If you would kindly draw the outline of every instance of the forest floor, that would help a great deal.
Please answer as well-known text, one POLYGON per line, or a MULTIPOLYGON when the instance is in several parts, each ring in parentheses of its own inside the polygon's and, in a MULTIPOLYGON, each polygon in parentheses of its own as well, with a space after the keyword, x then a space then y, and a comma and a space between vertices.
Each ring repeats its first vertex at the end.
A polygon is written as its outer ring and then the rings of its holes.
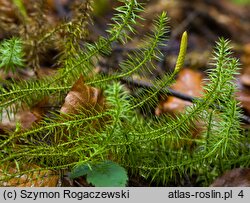
MULTIPOLYGON (((165 97, 164 94, 160 103, 151 110, 157 117, 166 114, 175 115, 185 111, 186 107, 192 104, 192 99, 200 97, 203 91, 204 83, 212 54, 213 47, 220 37, 230 39, 233 53, 240 61, 240 72, 236 80, 238 92, 236 94, 236 98, 240 102, 244 117, 242 120, 242 128, 247 131, 250 127, 250 1, 213 0, 209 1, 191 0, 180 0, 176 1, 170 0, 150 0, 146 5, 145 13, 141 14, 144 19, 141 23, 145 26, 136 26, 136 34, 132 41, 124 47, 114 43, 112 54, 101 58, 96 65, 96 72, 100 72, 105 73, 115 71, 117 67, 127 54, 136 50, 141 46, 140 40, 144 34, 151 31, 153 19, 163 11, 167 11, 169 18, 170 33, 169 34, 168 46, 162 50, 163 54, 162 60, 158 62, 154 77, 161 77, 167 73, 173 71, 178 54, 181 36, 185 30, 188 34, 188 46, 185 60, 184 67, 177 76, 176 81, 170 88, 173 92, 172 96, 165 97)), ((0 70, 0 81, 16 79, 20 79, 28 80, 35 77, 39 78, 54 74, 57 68, 55 61, 60 52, 55 48, 51 47, 39 56, 32 56, 32 52, 26 51, 28 58, 39 57, 39 60, 25 61, 29 68, 13 73, 0 70)), ((88 26, 89 30, 89 34, 86 38, 89 43, 96 41, 100 35, 107 36, 106 30, 110 20, 114 13, 114 8, 121 4, 114 0, 94 0, 92 23, 88 26)), ((71 18, 71 13, 70 8, 74 1, 66 0, 47 0, 44 7, 44 14, 40 7, 41 12, 33 17, 38 19, 36 26, 27 26, 31 35, 33 29, 39 29, 39 17, 42 24, 43 14, 47 20, 47 25, 41 24, 41 33, 45 26, 54 27, 65 20, 71 18)), ((1 41, 17 35, 17 30, 20 14, 17 14, 16 9, 8 0, 0 0, 0 37, 1 41)), ((6 116, 0 124, 0 132, 4 134, 7 131, 13 131, 16 127, 17 119, 23 127, 27 129, 35 122, 40 119, 42 112, 45 107, 43 102, 34 107, 32 112, 25 110, 19 112, 16 118, 10 121, 6 116)), ((216 186, 223 185, 223 181, 232 180, 232 176, 237 177, 237 181, 247 182, 250 187, 250 169, 237 169, 223 177, 223 180, 217 180, 216 186)), ((136 75, 132 83, 125 80, 120 81, 125 84, 132 90, 136 87, 146 88, 151 85, 150 80, 141 78, 138 81, 136 75)), ((66 176, 61 179, 61 185, 66 186, 90 186, 83 177, 73 181, 66 176)), ((128 186, 145 186, 154 185, 139 177, 130 177, 128 186)), ((32 0, 23 0, 25 6, 28 14, 32 16, 32 12, 36 9, 29 2, 32 0)), ((188 177, 186 180, 180 181, 179 185, 190 186, 195 186, 188 177)), ((47 186, 52 186, 56 183, 51 181, 47 186)), ((148 114, 143 112, 144 116, 148 114)))

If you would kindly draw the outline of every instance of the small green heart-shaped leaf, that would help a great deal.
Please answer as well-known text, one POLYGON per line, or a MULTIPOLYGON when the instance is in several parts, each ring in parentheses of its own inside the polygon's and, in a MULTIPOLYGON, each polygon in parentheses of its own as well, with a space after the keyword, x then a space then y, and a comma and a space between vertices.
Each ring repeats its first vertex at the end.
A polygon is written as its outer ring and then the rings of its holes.
POLYGON ((94 166, 93 165, 92 171, 89 172, 87 176, 87 181, 92 184, 98 187, 122 187, 126 186, 126 185, 128 178, 126 170, 118 164, 111 161, 105 161, 101 163, 94 166))
POLYGON ((86 164, 82 164, 78 165, 73 169, 69 175, 70 178, 72 179, 77 178, 81 176, 87 175, 87 174, 89 171, 90 170, 88 165, 86 164))
POLYGON ((122 187, 126 186, 128 179, 127 173, 125 169, 116 163, 108 160, 109 161, 104 161, 100 163, 91 165, 91 169, 87 164, 81 165, 78 166, 74 168, 70 175, 70 178, 75 178, 80 176, 87 175, 87 182, 97 187, 122 187))

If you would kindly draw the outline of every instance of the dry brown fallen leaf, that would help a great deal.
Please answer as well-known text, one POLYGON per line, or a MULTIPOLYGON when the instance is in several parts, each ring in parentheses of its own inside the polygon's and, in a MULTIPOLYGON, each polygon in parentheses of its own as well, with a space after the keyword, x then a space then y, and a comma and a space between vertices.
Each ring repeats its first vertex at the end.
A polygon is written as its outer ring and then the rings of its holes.
MULTIPOLYGON (((176 81, 176 83, 171 86, 172 89, 187 95, 195 97, 199 97, 202 96, 203 88, 203 75, 199 71, 186 68, 181 70, 176 81)), ((176 115, 185 111, 186 107, 192 105, 192 103, 187 101, 182 100, 178 98, 171 96, 169 96, 156 107, 155 114, 158 116, 162 114, 166 114, 166 113, 174 117, 176 115)), ((191 137, 194 138, 200 138, 200 136, 204 129, 204 123, 201 121, 197 121, 191 126, 190 127, 191 137)), ((176 148, 180 148, 184 146, 184 145, 192 147, 194 143, 191 139, 190 141, 182 141, 172 147, 176 148)))
POLYGON ((32 107, 30 108, 26 106, 24 106, 18 110, 18 112, 14 115, 13 113, 9 113, 10 117, 7 116, 7 112, 4 112, 2 120, 0 124, 0 130, 4 133, 14 131, 18 122, 20 125, 21 130, 26 130, 30 129, 33 125, 33 124, 37 123, 42 120, 42 119, 46 113, 50 104, 49 98, 46 97, 32 107))
POLYGON ((210 186, 213 187, 250 187, 250 168, 235 168, 235 169, 228 171, 220 177, 215 180, 210 186))
POLYGON ((238 82, 237 87, 238 85, 238 91, 236 93, 236 98, 240 103, 246 114, 250 115, 250 88, 247 86, 242 85, 241 81, 236 81, 238 82))
MULTIPOLYGON (((171 86, 172 89, 187 95, 195 97, 199 97, 202 95, 203 89, 203 85, 202 81, 204 78, 202 74, 198 71, 197 71, 190 69, 186 68, 182 70, 181 70, 176 81, 176 83, 171 86)), ((192 105, 192 103, 187 101, 182 100, 178 98, 171 96, 169 96, 156 107, 155 114, 158 116, 164 113, 167 113, 171 115, 175 115, 184 111, 186 107, 192 105)))
POLYGON ((245 110, 248 115, 250 115, 250 90, 243 90, 240 92, 235 93, 237 94, 237 100, 240 101, 241 104, 243 109, 245 110))
POLYGON ((23 110, 23 109, 17 113, 14 118, 9 119, 4 113, 4 117, 1 123, 0 124, 0 132, 1 130, 4 135, 6 132, 10 132, 15 130, 16 128, 17 123, 19 123, 22 130, 26 130, 32 127, 32 125, 40 120, 38 116, 30 111, 30 110, 27 109, 23 110))
MULTIPOLYGON (((78 114, 82 113, 82 115, 87 117, 92 116, 104 111, 105 107, 105 99, 103 95, 101 90, 87 85, 84 83, 84 79, 82 75, 81 75, 77 81, 74 84, 69 92, 65 98, 64 104, 62 106, 60 110, 61 113, 64 118, 70 120, 75 118, 68 115, 71 115, 78 114)), ((102 126, 101 123, 106 119, 100 118, 101 119, 96 119, 91 121, 91 129, 87 129, 89 130, 93 129, 96 130, 102 126)), ((67 139, 67 131, 65 131, 63 136, 57 136, 55 140, 60 141, 66 141, 67 139)))
POLYGON ((17 174, 17 170, 14 164, 11 164, 9 167, 8 165, 7 172, 5 166, 0 167, 0 183, 0 187, 47 187, 56 187, 58 183, 59 177, 54 171, 42 169, 38 166, 34 164, 32 164, 21 166, 25 170, 35 170, 35 171, 21 175, 17 175, 13 177, 8 180, 1 180, 5 177, 9 175, 17 174))
POLYGON ((243 68, 242 75, 241 73, 240 79, 241 83, 246 86, 250 86, 250 43, 243 45, 243 52, 241 58, 241 60, 243 68))
POLYGON ((243 85, 250 86, 250 66, 241 74, 240 78, 243 85))
POLYGON ((82 74, 79 79, 75 82, 73 86, 67 95, 65 99, 65 101, 60 110, 61 113, 70 114, 77 114, 81 111, 83 110, 87 113, 92 113, 101 111, 104 107, 104 96, 102 95, 102 91, 96 88, 89 86, 85 85, 84 80, 82 74))

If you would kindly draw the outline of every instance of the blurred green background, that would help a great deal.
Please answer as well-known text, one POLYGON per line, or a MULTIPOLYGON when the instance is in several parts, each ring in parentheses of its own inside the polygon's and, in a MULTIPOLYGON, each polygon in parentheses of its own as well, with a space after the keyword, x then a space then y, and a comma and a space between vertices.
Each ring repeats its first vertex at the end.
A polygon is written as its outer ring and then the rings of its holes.
POLYGON ((250 4, 250 0, 230 0, 232 1, 239 4, 250 4))

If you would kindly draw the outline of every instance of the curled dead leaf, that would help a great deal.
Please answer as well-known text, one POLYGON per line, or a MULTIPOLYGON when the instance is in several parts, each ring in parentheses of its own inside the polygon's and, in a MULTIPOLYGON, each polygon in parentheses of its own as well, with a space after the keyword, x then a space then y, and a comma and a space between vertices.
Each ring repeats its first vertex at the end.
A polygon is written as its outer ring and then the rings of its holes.
POLYGON ((37 116, 31 112, 27 110, 28 111, 23 111, 17 114, 17 119, 20 123, 23 130, 26 130, 32 127, 33 124, 39 120, 37 116))
POLYGON ((16 128, 17 123, 19 123, 21 128, 21 130, 27 130, 31 128, 34 124, 40 122, 47 112, 48 108, 51 104, 48 97, 46 97, 40 101, 30 108, 30 107, 24 105, 20 108, 16 114, 12 113, 11 111, 8 113, 4 111, 2 117, 2 121, 0 124, 0 129, 4 132, 10 132, 15 130, 16 128))
POLYGON ((60 112, 67 114, 75 114, 79 113, 80 110, 84 110, 87 112, 91 112, 92 110, 92 113, 96 111, 98 112, 102 110, 104 106, 104 98, 102 94, 102 91, 96 88, 85 85, 84 80, 82 74, 79 79, 75 82, 69 93, 67 95, 65 99, 65 101, 60 110, 60 112))
MULTIPOLYGON (((87 117, 92 116, 104 111, 105 107, 105 100, 101 90, 87 85, 84 82, 83 76, 81 75, 77 81, 74 84, 69 92, 65 98, 65 101, 60 110, 64 118, 71 120, 73 117, 67 115, 72 114, 78 114, 82 113, 82 115, 87 116, 87 117)), ((99 119, 92 120, 90 125, 91 129, 96 130, 99 129, 105 119, 101 118, 99 119)), ((65 131, 63 135, 56 135, 56 139, 54 140, 62 141, 66 141, 67 139, 67 131, 65 131)))

